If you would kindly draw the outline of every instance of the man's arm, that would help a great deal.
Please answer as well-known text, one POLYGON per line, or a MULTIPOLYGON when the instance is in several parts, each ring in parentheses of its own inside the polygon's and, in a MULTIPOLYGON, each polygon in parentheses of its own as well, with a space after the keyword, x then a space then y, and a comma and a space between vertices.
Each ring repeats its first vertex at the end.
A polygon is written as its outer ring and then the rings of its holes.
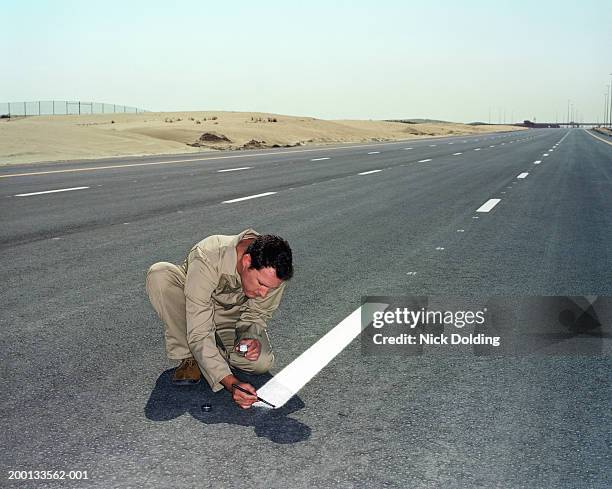
POLYGON ((226 361, 218 350, 215 337, 214 308, 212 301, 212 294, 218 284, 218 274, 214 266, 201 249, 195 247, 190 253, 185 285, 187 332, 187 337, 190 348, 196 360, 201 367, 205 378, 214 392, 223 389, 221 380, 230 375, 231 371, 226 361))

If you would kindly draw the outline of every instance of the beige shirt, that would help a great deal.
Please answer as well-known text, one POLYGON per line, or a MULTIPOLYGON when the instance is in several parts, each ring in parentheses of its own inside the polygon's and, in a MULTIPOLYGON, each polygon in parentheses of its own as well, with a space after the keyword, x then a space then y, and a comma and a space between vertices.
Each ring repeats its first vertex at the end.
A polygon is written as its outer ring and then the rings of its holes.
POLYGON ((231 373, 228 363, 218 349, 215 335, 216 329, 235 328, 235 345, 242 339, 258 338, 265 333, 266 323, 278 307, 286 284, 284 281, 277 289, 271 290, 265 298, 248 298, 243 293, 241 279, 236 269, 237 261, 236 247, 240 240, 260 236, 257 232, 249 228, 236 236, 214 235, 206 238, 195 245, 190 251, 183 265, 186 275, 185 290, 186 304, 187 337, 189 346, 205 377, 215 392, 222 389, 221 380, 231 373))

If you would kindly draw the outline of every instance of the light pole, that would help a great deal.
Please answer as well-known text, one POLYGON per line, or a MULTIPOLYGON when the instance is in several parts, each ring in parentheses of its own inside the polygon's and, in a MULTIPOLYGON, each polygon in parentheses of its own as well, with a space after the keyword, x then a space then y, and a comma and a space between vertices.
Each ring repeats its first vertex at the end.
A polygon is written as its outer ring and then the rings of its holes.
POLYGON ((612 73, 610 73, 611 78, 610 89, 610 94, 608 98, 609 102, 609 108, 610 106, 609 113, 608 127, 612 129, 612 73))
POLYGON ((608 89, 604 94, 604 113, 603 122, 602 126, 605 128, 608 122, 608 89))

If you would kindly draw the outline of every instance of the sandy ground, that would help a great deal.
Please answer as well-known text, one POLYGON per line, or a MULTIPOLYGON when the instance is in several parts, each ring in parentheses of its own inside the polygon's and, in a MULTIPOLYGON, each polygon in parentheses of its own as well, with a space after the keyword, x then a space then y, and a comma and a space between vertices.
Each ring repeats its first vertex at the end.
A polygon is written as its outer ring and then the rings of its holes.
POLYGON ((328 120, 272 114, 240 112, 150 112, 135 114, 109 114, 54 116, 39 116, 23 118, 0 119, 0 165, 135 155, 165 154, 225 150, 233 150, 338 143, 399 140, 435 136, 469 134, 522 129, 514 126, 477 126, 449 123, 427 123, 411 124, 363 120, 328 120))

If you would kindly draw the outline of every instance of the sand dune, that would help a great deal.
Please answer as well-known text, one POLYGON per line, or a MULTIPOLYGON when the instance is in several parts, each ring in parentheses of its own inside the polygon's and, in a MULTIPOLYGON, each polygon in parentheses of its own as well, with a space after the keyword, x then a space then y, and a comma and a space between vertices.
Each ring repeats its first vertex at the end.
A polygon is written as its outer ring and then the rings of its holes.
POLYGON ((130 114, 104 114, 73 116, 41 116, 22 118, 0 119, 0 165, 37 162, 136 155, 187 153, 228 149, 234 150, 305 145, 396 140, 458 134, 469 134, 522 129, 514 126, 477 126, 448 123, 409 124, 393 122, 362 120, 329 120, 262 113, 234 112, 162 112, 130 114))

